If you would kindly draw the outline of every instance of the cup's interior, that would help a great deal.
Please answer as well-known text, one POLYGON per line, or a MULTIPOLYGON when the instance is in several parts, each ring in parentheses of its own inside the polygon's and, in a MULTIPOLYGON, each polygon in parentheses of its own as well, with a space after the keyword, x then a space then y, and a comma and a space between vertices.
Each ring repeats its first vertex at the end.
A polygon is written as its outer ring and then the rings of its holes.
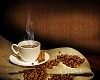
POLYGON ((21 42, 17 45, 20 47, 26 45, 35 45, 37 47, 41 44, 37 41, 30 40, 26 40, 21 42))

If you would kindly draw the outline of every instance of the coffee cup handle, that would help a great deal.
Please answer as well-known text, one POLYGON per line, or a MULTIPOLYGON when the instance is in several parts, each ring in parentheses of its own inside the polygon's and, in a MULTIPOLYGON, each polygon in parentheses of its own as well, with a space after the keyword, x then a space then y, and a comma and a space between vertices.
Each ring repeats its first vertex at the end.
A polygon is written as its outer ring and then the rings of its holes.
POLYGON ((11 48, 16 55, 20 54, 19 53, 19 51, 16 51, 14 48, 14 46, 18 48, 18 45, 16 44, 12 44, 11 48))

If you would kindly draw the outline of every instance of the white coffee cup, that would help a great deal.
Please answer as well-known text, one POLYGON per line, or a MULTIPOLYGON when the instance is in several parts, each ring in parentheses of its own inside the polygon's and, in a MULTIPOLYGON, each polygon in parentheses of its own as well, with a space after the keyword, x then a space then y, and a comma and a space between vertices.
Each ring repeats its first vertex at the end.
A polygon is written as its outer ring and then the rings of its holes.
POLYGON ((36 61, 40 53, 40 46, 41 46, 40 42, 31 40, 24 40, 26 41, 22 41, 17 44, 19 45, 15 44, 12 44, 11 49, 12 47, 13 52, 22 58, 22 60, 23 60, 27 62, 32 62, 36 61), (22 47, 26 45, 35 45, 35 47, 30 47, 32 48, 29 47, 25 48, 27 47, 22 47), (15 49, 16 46, 18 50, 15 49))

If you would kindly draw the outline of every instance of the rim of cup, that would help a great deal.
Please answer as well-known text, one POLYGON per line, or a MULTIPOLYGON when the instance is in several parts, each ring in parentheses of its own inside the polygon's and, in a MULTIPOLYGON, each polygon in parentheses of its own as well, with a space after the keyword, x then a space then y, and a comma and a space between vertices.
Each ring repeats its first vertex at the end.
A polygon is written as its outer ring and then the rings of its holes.
MULTIPOLYGON (((40 42, 32 40, 26 40, 22 41, 18 43, 18 47, 25 49, 31 49, 36 48, 41 45, 40 42), (27 41, 31 42, 29 41, 35 42, 39 45, 35 45, 37 46, 32 48, 27 48, 21 47, 22 45, 21 44, 25 42, 27 42, 27 41)), ((30 43, 29 45, 31 45, 30 43)))

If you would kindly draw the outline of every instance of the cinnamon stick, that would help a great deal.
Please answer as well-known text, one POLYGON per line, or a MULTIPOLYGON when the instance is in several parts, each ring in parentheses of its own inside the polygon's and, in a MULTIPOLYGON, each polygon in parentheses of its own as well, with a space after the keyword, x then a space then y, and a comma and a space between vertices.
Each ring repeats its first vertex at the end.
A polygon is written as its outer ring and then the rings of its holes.
POLYGON ((42 56, 42 61, 46 60, 45 59, 45 54, 44 50, 41 50, 42 56))
POLYGON ((38 58, 38 62, 41 62, 45 60, 45 54, 44 50, 41 50, 41 51, 38 58))
POLYGON ((38 62, 41 62, 42 61, 42 57, 41 50, 38 58, 38 62))

